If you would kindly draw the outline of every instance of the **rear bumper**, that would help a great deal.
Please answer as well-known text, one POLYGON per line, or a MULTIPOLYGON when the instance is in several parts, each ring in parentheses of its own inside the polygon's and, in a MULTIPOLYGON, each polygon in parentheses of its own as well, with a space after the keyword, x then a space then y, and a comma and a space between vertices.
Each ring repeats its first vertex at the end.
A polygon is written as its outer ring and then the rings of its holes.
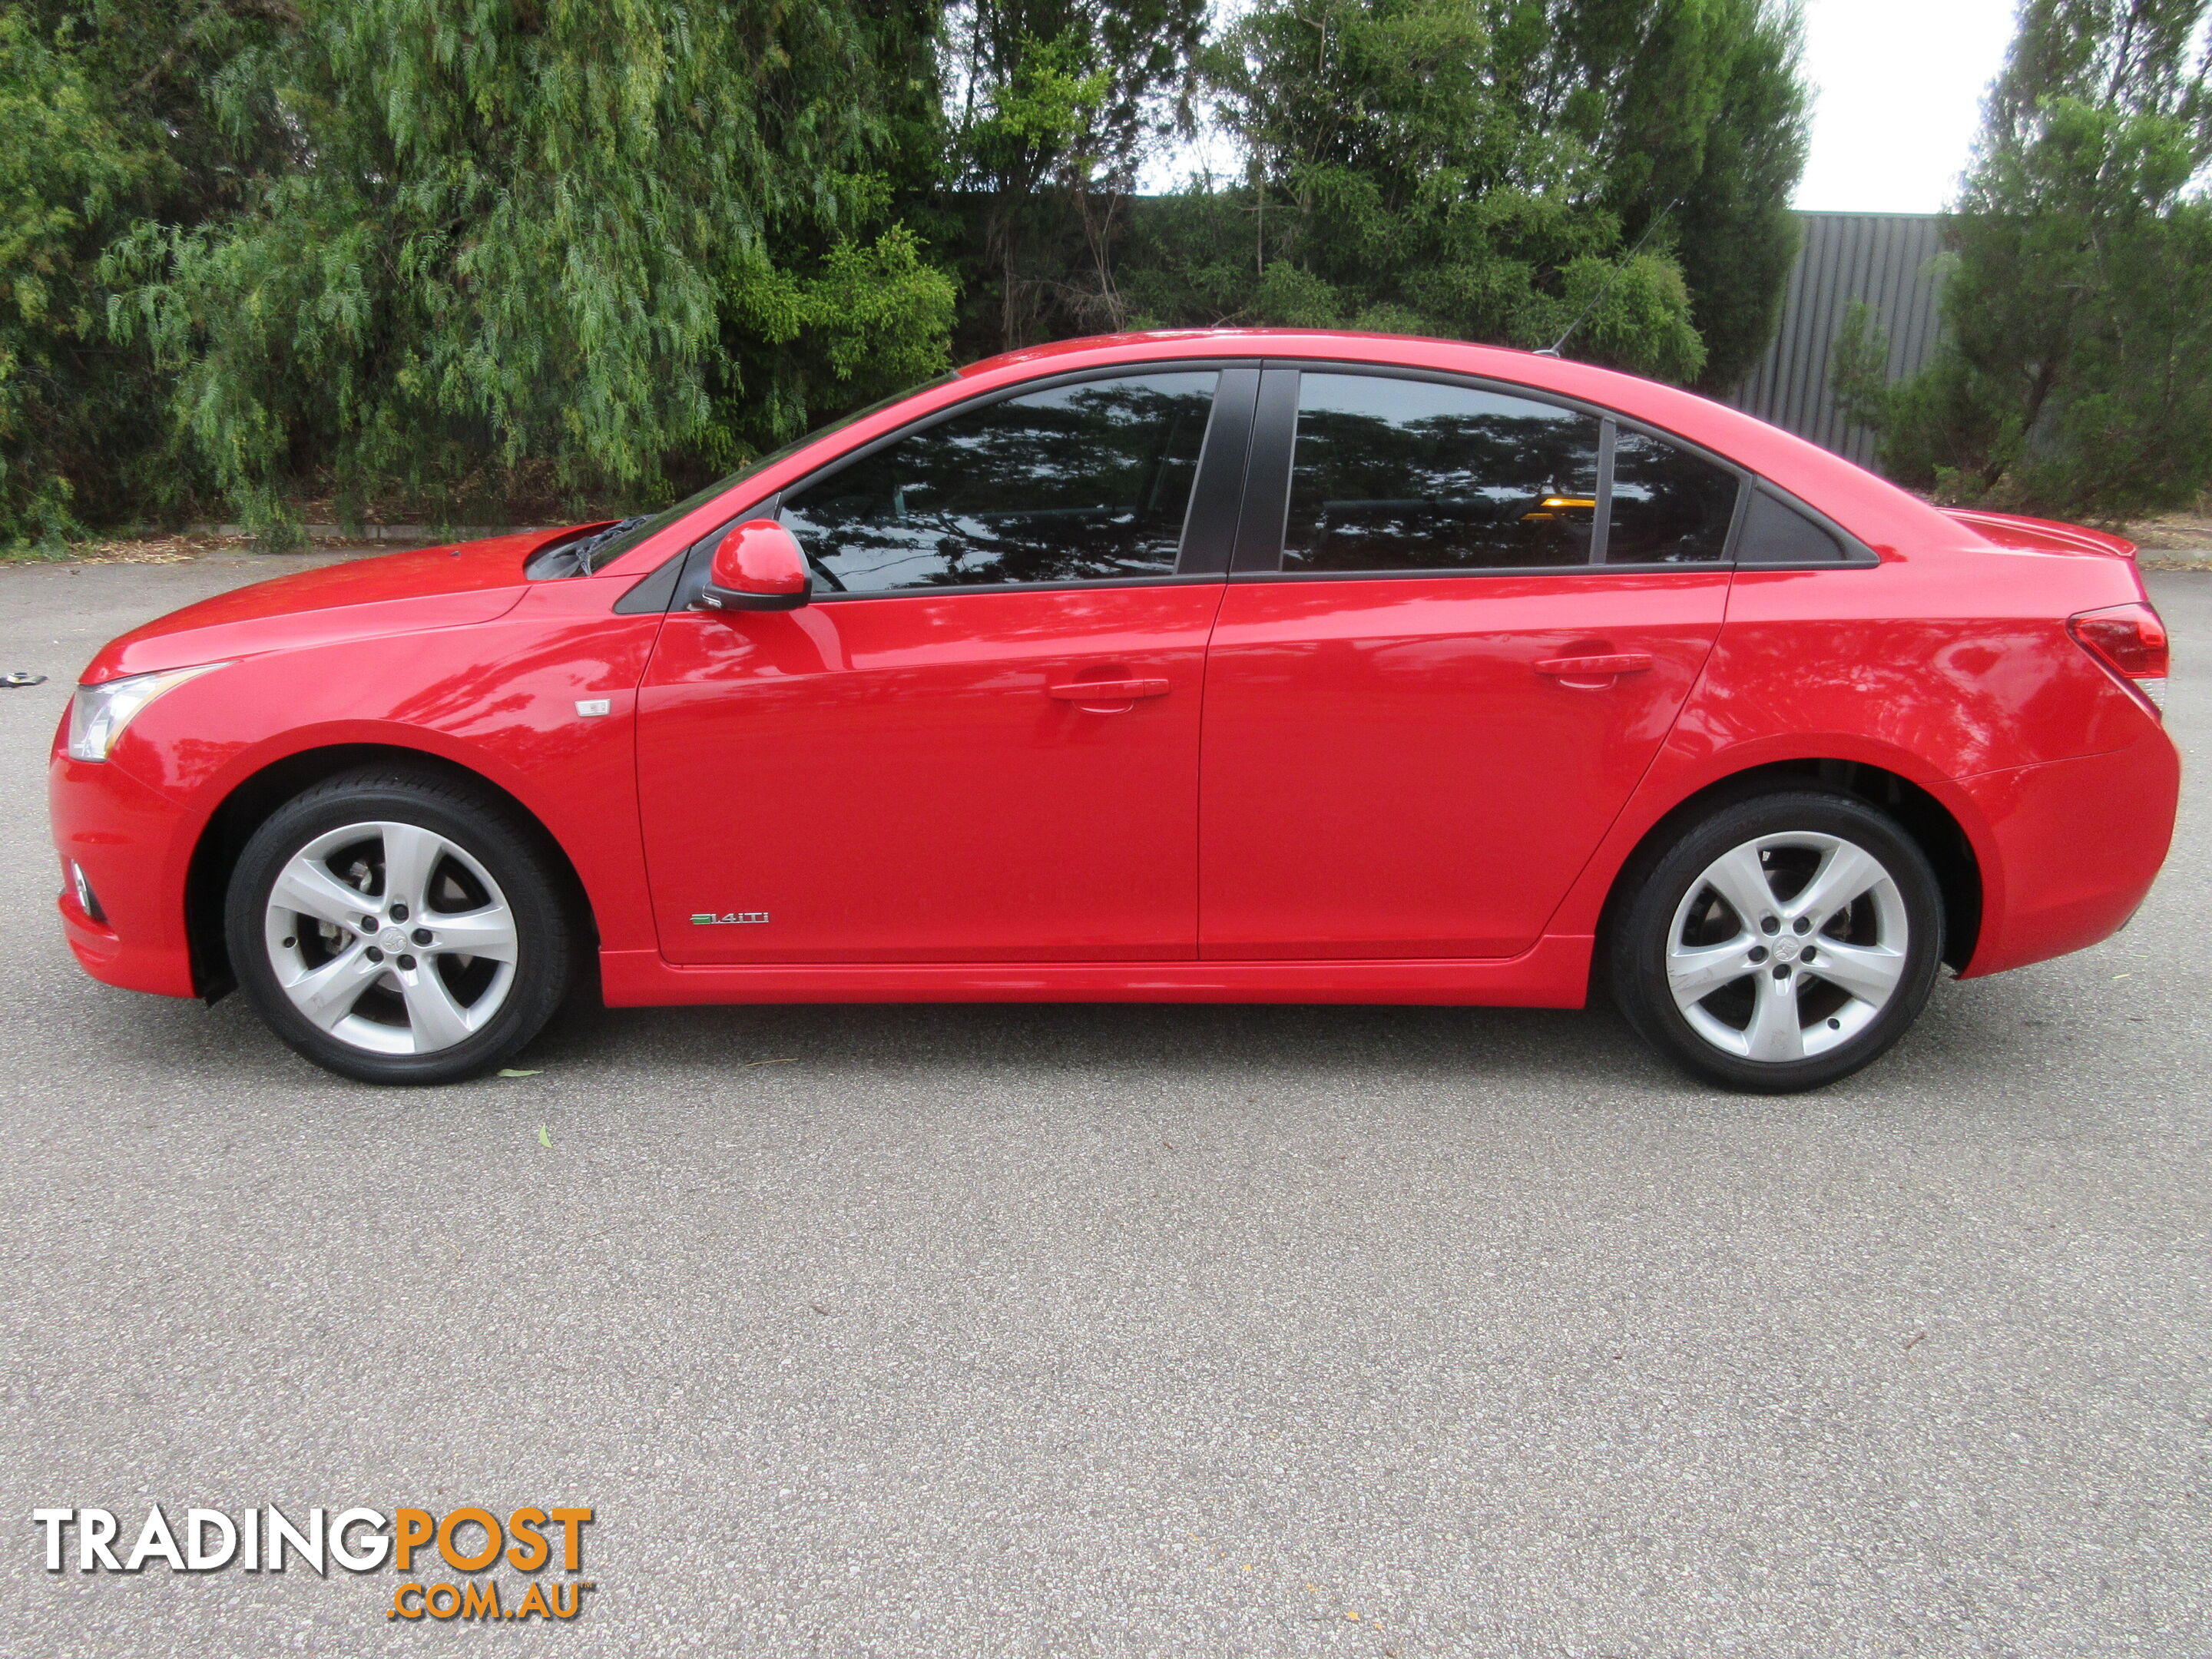
POLYGON ((2042 961, 2094 945, 2118 931, 2140 906, 2160 871, 2172 840, 2180 782, 2179 754, 2162 729, 2124 750, 1981 775, 1957 783, 1981 815, 1995 858, 1983 859, 1984 915, 1976 949, 1961 977, 1979 976, 2042 961))
POLYGON ((49 805, 54 844, 62 860, 82 869, 106 921, 98 922, 80 906, 64 872, 58 907, 66 940, 86 971, 100 981, 125 988, 179 997, 195 995, 185 914, 185 876, 190 846, 179 808, 167 799, 111 763, 82 763, 58 752, 49 766, 49 805))

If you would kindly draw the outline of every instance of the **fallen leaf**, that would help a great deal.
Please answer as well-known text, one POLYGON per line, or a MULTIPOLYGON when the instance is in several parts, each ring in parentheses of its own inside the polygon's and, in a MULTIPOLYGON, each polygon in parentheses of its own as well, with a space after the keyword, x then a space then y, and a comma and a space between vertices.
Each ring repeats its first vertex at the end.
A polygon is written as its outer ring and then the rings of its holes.
POLYGON ((538 1138, 542 1146, 550 1149, 553 1145, 547 1126, 541 1122, 538 1132, 538 1138))
POLYGON ((496 1075, 501 1078, 514 1079, 530 1077, 542 1074, 540 1070, 531 1069, 501 1068, 496 1075))

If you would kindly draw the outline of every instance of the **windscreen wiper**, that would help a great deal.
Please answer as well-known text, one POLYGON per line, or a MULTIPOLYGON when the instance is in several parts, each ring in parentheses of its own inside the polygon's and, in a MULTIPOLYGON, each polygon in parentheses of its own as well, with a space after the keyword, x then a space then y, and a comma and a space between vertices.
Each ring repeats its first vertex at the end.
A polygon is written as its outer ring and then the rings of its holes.
POLYGON ((592 574, 592 555, 597 549, 645 523, 651 515, 640 514, 624 519, 580 544, 571 550, 579 568, 579 573, 587 576, 592 574))

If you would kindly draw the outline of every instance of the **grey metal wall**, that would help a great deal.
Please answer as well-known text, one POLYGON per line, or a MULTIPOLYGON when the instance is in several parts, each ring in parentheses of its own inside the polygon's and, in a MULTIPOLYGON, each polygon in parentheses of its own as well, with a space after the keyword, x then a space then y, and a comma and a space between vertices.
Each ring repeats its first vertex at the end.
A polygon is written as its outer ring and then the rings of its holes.
POLYGON ((1936 256, 1942 251, 1938 217, 1929 214, 1802 213, 1802 246, 1790 277, 1777 337, 1761 363, 1730 399, 1737 406, 1865 465, 1873 461, 1874 434, 1844 421, 1835 410, 1828 380, 1832 343, 1850 300, 1867 301, 1890 337, 1889 374, 1895 380, 1924 365, 1939 336, 1936 256))

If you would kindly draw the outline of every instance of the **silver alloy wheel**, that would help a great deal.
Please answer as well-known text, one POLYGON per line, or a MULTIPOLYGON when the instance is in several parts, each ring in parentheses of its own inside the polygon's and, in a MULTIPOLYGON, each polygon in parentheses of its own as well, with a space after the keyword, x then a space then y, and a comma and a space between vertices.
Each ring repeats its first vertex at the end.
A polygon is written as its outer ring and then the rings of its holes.
POLYGON ((519 932, 505 896, 484 866, 458 843, 416 824, 367 821, 319 835, 285 861, 272 887, 265 914, 265 948, 277 983, 297 1010, 315 1026, 353 1048, 386 1054, 427 1054, 451 1048, 484 1027, 505 1003, 514 983, 519 932))
POLYGON ((1875 1019, 1894 994, 1907 966, 1909 937, 1905 905, 1893 877, 1872 853, 1837 836, 1808 831, 1771 834, 1745 842, 1715 860, 1692 884, 1676 910, 1668 937, 1666 975, 1676 1006, 1699 1036, 1727 1054, 1757 1061, 1790 1062, 1821 1054, 1850 1040, 1875 1019))

